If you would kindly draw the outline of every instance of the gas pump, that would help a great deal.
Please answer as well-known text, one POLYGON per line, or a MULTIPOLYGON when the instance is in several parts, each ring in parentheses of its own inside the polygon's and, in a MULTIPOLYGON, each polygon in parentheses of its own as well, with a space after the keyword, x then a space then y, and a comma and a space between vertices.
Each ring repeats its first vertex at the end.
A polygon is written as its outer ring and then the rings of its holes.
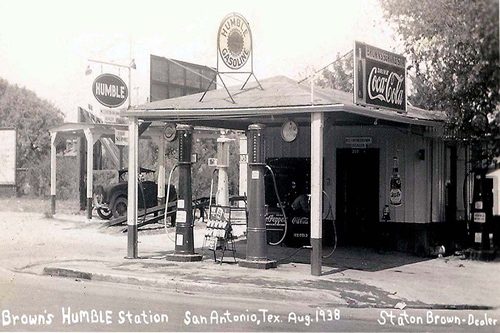
POLYGON ((248 165, 249 169, 248 186, 248 215, 247 238, 247 251, 246 259, 239 262, 239 265, 243 267, 266 269, 276 267, 276 261, 268 260, 267 255, 267 241, 265 217, 265 189, 264 185, 265 159, 264 125, 260 124, 253 124, 248 127, 248 165))
POLYGON ((216 199, 216 204, 220 206, 229 206, 229 194, 228 177, 229 155, 229 145, 233 140, 226 137, 223 132, 217 140, 217 161, 218 179, 218 183, 216 199))
POLYGON ((175 240, 175 253, 172 255, 167 255, 167 260, 178 261, 201 261, 202 256, 194 253, 194 241, 193 228, 194 222, 193 218, 192 205, 191 160, 193 126, 189 125, 177 125, 176 129, 178 136, 179 145, 178 152, 178 169, 179 177, 177 195, 178 193, 176 227, 175 240))
POLYGON ((491 229, 491 225, 493 216, 493 202, 492 183, 491 179, 486 179, 484 172, 480 172, 476 173, 474 180, 473 194, 472 217, 473 224, 472 229, 474 236, 474 247, 476 250, 487 251, 492 251, 493 240, 492 238, 493 234, 491 229))

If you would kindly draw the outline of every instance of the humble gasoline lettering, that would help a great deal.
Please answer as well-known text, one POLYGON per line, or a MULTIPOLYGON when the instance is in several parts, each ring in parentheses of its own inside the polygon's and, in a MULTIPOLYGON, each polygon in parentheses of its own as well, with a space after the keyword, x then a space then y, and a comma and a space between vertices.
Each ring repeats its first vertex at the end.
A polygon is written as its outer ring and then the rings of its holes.
POLYGON ((406 82, 405 78, 406 74, 406 60, 403 56, 380 49, 374 47, 360 42, 355 42, 355 83, 356 87, 354 97, 354 103, 378 106, 399 110, 398 111, 406 111, 406 82))
POLYGON ((250 57, 251 51, 251 32, 248 23, 242 15, 235 13, 233 13, 226 16, 221 23, 218 34, 218 47, 219 53, 225 65, 231 69, 238 69, 244 66, 250 57))
POLYGON ((118 76, 111 74, 102 74, 95 79, 92 86, 92 90, 95 97, 102 105, 112 108, 120 106, 125 102, 128 97, 128 89, 124 81, 118 76))

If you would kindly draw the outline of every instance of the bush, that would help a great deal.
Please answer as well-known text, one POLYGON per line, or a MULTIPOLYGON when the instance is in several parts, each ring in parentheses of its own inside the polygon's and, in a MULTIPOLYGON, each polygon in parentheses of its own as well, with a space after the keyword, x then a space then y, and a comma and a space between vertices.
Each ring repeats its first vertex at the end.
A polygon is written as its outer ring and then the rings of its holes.
MULTIPOLYGON (((50 196, 50 156, 45 156, 35 165, 29 167, 25 173, 19 175, 18 184, 21 194, 36 196, 50 196)), ((76 157, 69 157, 57 156, 56 177, 57 180, 56 191, 57 198, 62 200, 75 199, 79 199, 78 188, 79 175, 77 171, 78 169, 78 162, 76 157)))

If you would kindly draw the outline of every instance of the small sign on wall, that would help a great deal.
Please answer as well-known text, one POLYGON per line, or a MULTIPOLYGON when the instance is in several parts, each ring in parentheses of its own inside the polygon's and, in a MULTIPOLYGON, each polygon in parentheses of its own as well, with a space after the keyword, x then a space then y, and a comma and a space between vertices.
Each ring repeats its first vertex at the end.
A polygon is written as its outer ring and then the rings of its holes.
POLYGON ((348 145, 353 149, 363 149, 367 148, 368 145, 372 144, 372 137, 345 137, 344 141, 346 145, 348 145))
POLYGON ((119 116, 120 112, 119 110, 109 109, 101 109, 101 116, 104 122, 104 123, 113 124, 125 124, 127 123, 126 118, 119 116))
POLYGON ((115 129, 115 144, 117 145, 121 145, 123 146, 128 145, 128 131, 126 130, 121 130, 115 129))

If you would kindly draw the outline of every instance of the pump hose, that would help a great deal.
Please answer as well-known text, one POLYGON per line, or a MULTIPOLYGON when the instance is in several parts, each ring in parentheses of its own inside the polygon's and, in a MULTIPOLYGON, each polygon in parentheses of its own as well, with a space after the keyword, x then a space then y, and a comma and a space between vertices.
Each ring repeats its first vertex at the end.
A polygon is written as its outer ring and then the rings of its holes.
POLYGON ((167 221, 166 223, 167 218, 169 201, 170 190, 171 180, 172 175, 174 171, 177 167, 178 165, 176 164, 172 169, 169 174, 167 185, 167 192, 165 205, 164 218, 164 227, 168 238, 173 242, 175 241, 170 236, 168 232, 167 225, 167 221))
MULTIPOLYGON (((323 191, 323 193, 327 198, 329 202, 329 208, 324 218, 322 219, 326 219, 330 214, 332 215, 332 219, 334 235, 334 247, 333 249, 328 255, 322 256, 323 259, 328 258, 332 256, 336 249, 337 243, 337 235, 335 222, 333 219, 333 207, 331 199, 325 191, 323 191)), ((301 250, 305 249, 309 249, 312 247, 308 246, 303 246, 298 248, 288 256, 278 259, 277 262, 283 262, 293 257, 301 250)))
POLYGON ((265 165, 266 167, 271 173, 273 181, 275 193, 278 200, 278 203, 281 209, 285 222, 283 235, 281 239, 277 242, 273 243, 274 242, 269 242, 269 245, 276 246, 281 244, 284 240, 286 236, 287 230, 287 217, 281 201, 279 195, 276 182, 275 175, 272 169, 269 165, 265 165))
POLYGON ((146 221, 147 209, 145 197, 144 189, 142 181, 139 176, 138 179, 139 187, 141 191, 144 210, 143 220, 143 224, 146 221))

